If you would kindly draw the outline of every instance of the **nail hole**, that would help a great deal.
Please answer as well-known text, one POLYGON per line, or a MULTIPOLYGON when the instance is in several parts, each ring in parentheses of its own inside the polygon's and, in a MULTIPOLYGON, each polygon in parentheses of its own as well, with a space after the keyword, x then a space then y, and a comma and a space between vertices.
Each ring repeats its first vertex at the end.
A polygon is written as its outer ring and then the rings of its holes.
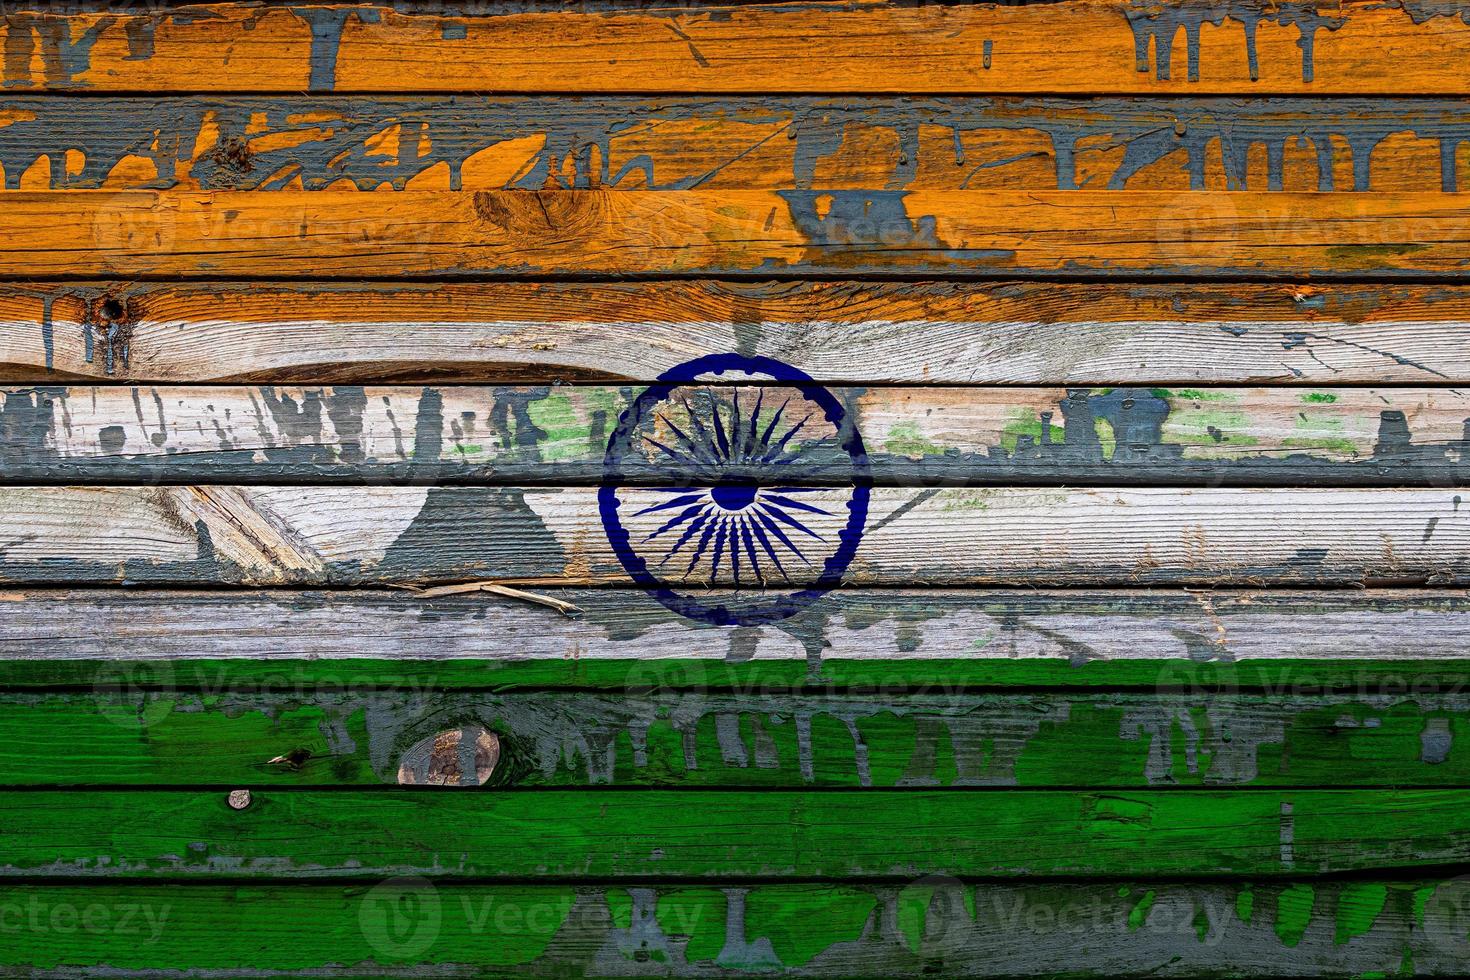
POLYGON ((102 315, 106 318, 112 320, 117 320, 122 318, 125 314, 125 309, 122 303, 115 299, 109 299, 104 301, 101 307, 102 315))

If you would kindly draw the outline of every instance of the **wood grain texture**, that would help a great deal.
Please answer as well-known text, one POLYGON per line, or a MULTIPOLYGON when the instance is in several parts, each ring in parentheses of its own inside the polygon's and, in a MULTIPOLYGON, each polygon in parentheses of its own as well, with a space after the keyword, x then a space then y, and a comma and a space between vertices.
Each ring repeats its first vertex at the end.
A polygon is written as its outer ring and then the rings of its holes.
POLYGON ((181 969, 204 973, 280 971, 281 976, 345 977, 390 971, 403 974, 621 977, 647 974, 730 977, 780 969, 820 977, 1018 976, 1062 974, 1087 977, 1396 975, 1408 963, 1419 975, 1455 975, 1466 952, 1458 914, 1465 890, 1463 879, 1192 882, 1130 878, 1121 883, 963 883, 940 875, 889 885, 731 883, 718 888, 696 885, 478 885, 405 879, 373 883, 258 884, 248 888, 221 885, 106 882, 85 886, 43 883, 9 885, 0 908, 23 923, 29 910, 48 927, 80 902, 98 927, 77 931, 60 944, 51 930, 21 929, 0 950, 0 963, 19 972, 72 976, 105 968, 111 976, 150 976, 181 969))
POLYGON ((883 383, 1138 385, 1225 383, 1372 384, 1470 383, 1465 337, 1470 329, 1470 290, 1460 286, 1261 284, 986 283, 930 282, 911 283, 666 281, 634 283, 503 282, 491 289, 469 284, 150 284, 116 283, 0 285, 0 378, 26 383, 78 378, 184 383, 217 381, 328 382, 597 379, 647 381, 694 357, 729 351, 777 358, 824 382, 883 383))
POLYGON ((19 9, 7 15, 5 86, 22 90, 336 92, 470 91, 573 92, 1007 92, 1460 94, 1468 91, 1460 65, 1470 40, 1457 8, 1429 3, 1312 5, 1289 12, 1257 0, 1242 0, 1223 6, 1178 0, 1142 8, 1116 0, 1014 6, 832 2, 648 7, 599 3, 573 10, 494 4, 415 14, 409 4, 365 6, 200 4, 178 11, 94 5, 92 13, 19 9))
POLYGON ((1470 640, 1470 599, 1463 590, 1269 591, 838 590, 786 620, 765 626, 715 627, 678 616, 639 591, 544 588, 582 610, 572 619, 547 608, 482 594, 421 598, 400 592, 170 592, 105 590, 0 591, 0 681, 9 687, 61 686, 128 692, 170 687, 217 693, 243 687, 294 696, 351 694, 387 684, 425 693, 466 688, 503 690, 547 686, 639 694, 654 688, 729 689, 746 694, 857 689, 900 696, 956 694, 970 686, 1076 687, 1123 686, 1215 696, 1239 690, 1287 696, 1317 696, 1343 688, 1366 695, 1397 697, 1432 691, 1467 693, 1464 651, 1470 640))
MULTIPOLYGON (((112 483, 261 482, 516 484, 601 483, 609 435, 644 388, 544 385, 512 387, 46 387, 0 390, 0 478, 11 481, 112 483)), ((880 387, 831 389, 864 442, 871 478, 882 485, 1015 483, 1269 485, 1459 485, 1470 481, 1470 394, 1457 389, 1015 388, 880 387)), ((802 457, 789 467, 750 474, 768 483, 842 483, 851 475, 819 432, 796 433, 788 445, 802 457)), ((696 385, 686 391, 710 425, 708 402, 725 414, 735 405, 803 405, 801 391, 770 386, 714 390, 696 385)), ((644 437, 621 470, 630 483, 665 482, 668 456, 657 447, 675 439, 654 413, 637 429, 644 437)), ((784 436, 803 416, 790 411, 773 435, 784 436)))
POLYGON ((1464 862, 1470 849, 1470 791, 1451 789, 1382 790, 1194 790, 1090 791, 817 790, 725 791, 571 790, 451 792, 283 789, 254 791, 248 809, 232 809, 221 791, 0 791, 0 815, 8 831, 0 840, 0 877, 76 879, 237 877, 268 879, 423 875, 458 878, 775 880, 1009 876, 1284 876, 1443 867, 1464 862))
MULTIPOLYGON (((603 531, 594 488, 300 487, 191 486, 0 488, 0 507, 11 519, 0 545, 0 580, 8 584, 337 585, 428 583, 478 578, 533 584, 631 583, 603 531)), ((843 581, 855 585, 1430 584, 1470 583, 1470 508, 1454 490, 873 488, 865 533, 843 581)), ((645 544, 666 521, 667 492, 627 486, 618 492, 622 522, 657 581, 689 591, 740 583, 740 561, 720 564, 706 534, 683 554, 701 556, 698 566, 660 563, 666 543, 645 544)), ((767 568, 764 586, 788 589, 816 583, 849 520, 850 488, 805 492, 804 531, 792 530, 818 557, 767 568)), ((762 491, 763 508, 785 499, 762 491)), ((746 564, 746 598, 757 582, 746 564)), ((712 497, 698 488, 690 499, 712 497)))
POLYGON ((0 98, 0 169, 5 189, 372 190, 472 190, 569 188, 751 190, 872 189, 903 190, 1118 190, 1455 191, 1470 182, 1470 155, 1459 150, 1470 137, 1470 104, 1460 100, 1140 98, 1051 99, 841 98, 420 97, 294 97, 0 98))
POLYGON ((8 786, 361 786, 442 780, 455 787, 481 784, 444 735, 459 735, 458 746, 482 731, 495 735, 500 754, 488 781, 492 787, 936 787, 1127 787, 1196 785, 1321 787, 1452 786, 1470 783, 1470 698, 1461 693, 1287 695, 1146 693, 859 696, 685 693, 428 693, 408 690, 355 693, 248 694, 100 691, 84 693, 0 694, 0 779, 8 786))
POLYGON ((1227 195, 1158 191, 713 191, 501 190, 497 191, 412 191, 366 195, 340 191, 259 193, 235 191, 13 192, 0 213, 0 278, 21 279, 54 276, 234 277, 295 275, 382 279, 406 276, 757 274, 1057 275, 1336 276, 1466 275, 1470 240, 1470 198, 1439 193, 1327 194, 1246 191, 1227 195))

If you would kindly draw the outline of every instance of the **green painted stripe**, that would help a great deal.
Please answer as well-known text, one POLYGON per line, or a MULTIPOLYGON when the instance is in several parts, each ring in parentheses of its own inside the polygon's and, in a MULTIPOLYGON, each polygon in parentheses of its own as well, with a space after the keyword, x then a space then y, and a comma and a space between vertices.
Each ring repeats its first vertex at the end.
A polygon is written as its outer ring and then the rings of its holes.
MULTIPOLYGON (((494 734, 499 750, 490 783, 531 787, 636 786, 700 787, 1087 786, 1251 785, 1313 787, 1470 785, 1470 697, 1462 695, 1312 695, 1308 696, 1163 694, 903 695, 582 694, 561 692, 514 694, 387 691, 368 694, 0 694, 0 778, 5 785, 316 786, 423 782, 420 759, 437 736, 470 728, 494 734)), ((456 746, 443 748, 455 784, 463 781, 456 746)))
POLYGON ((966 884, 936 876, 888 886, 766 885, 627 887, 593 883, 577 886, 469 886, 407 878, 368 883, 245 887, 107 884, 82 888, 34 884, 0 888, 0 967, 14 973, 96 977, 101 968, 127 975, 189 970, 192 977, 269 971, 335 977, 404 971, 431 976, 744 976, 778 969, 825 977, 1081 975, 1092 976, 1242 976, 1455 974, 1470 953, 1458 911, 1469 887, 1464 880, 1179 883, 1159 880, 1116 884, 966 884))
POLYGON ((257 791, 249 808, 234 811, 222 791, 12 791, 0 793, 0 874, 92 878, 294 877, 411 875, 505 877, 762 879, 957 876, 1281 875, 1438 867, 1470 860, 1470 790, 1385 790, 925 791, 881 790, 736 791, 490 791, 257 791))

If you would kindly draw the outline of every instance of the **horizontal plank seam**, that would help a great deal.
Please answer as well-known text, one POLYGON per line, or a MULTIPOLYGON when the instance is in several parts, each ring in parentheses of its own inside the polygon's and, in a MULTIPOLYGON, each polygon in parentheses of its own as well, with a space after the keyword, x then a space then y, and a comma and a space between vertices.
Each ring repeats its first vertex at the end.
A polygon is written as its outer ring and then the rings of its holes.
MULTIPOLYGON (((982 283, 1020 281, 1030 283, 1135 285, 1152 286, 1175 284, 1241 285, 1314 284, 1397 287, 1404 286, 1470 286, 1470 269, 1461 274, 1407 270, 1400 272, 1367 271, 1344 273, 1285 271, 1277 273, 1249 273, 1227 269, 1216 273, 1171 273, 1145 274, 1133 271, 1127 276, 1105 270, 1089 273, 1032 272, 1010 269, 959 271, 930 268, 909 272, 874 272, 833 274, 824 272, 782 274, 780 282, 857 283, 982 283)), ((704 268, 686 272, 668 271, 640 274, 602 273, 569 273, 553 276, 507 272, 398 274, 393 276, 312 274, 308 276, 218 274, 195 272, 184 274, 143 273, 123 279, 107 280, 121 285, 160 284, 208 285, 245 282, 276 285, 341 284, 371 286, 401 283, 413 285, 507 283, 635 284, 649 282, 721 281, 741 284, 772 282, 769 272, 746 273, 704 268)), ((101 281, 94 275, 49 272, 42 275, 0 273, 0 284, 21 285, 38 281, 70 285, 94 284, 101 281)), ((113 191, 46 191, 50 194, 109 194, 113 191)), ((233 193, 279 193, 272 191, 241 191, 233 193)))

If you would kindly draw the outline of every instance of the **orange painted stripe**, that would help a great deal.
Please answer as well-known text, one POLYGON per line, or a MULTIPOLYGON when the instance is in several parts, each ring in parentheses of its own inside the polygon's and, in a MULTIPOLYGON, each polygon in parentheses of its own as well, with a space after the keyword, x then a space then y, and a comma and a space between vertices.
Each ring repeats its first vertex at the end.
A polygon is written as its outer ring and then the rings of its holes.
POLYGON ((1454 9, 1411 11, 1370 0, 1349 0, 1316 14, 1262 1, 1232 5, 1229 17, 1193 0, 1168 0, 1145 8, 1120 0, 1077 0, 1012 6, 817 0, 799 4, 738 4, 629 11, 595 9, 447 16, 370 6, 206 4, 139 14, 8 14, 4 83, 13 90, 364 92, 759 92, 990 93, 1466 94, 1470 28, 1454 9))

